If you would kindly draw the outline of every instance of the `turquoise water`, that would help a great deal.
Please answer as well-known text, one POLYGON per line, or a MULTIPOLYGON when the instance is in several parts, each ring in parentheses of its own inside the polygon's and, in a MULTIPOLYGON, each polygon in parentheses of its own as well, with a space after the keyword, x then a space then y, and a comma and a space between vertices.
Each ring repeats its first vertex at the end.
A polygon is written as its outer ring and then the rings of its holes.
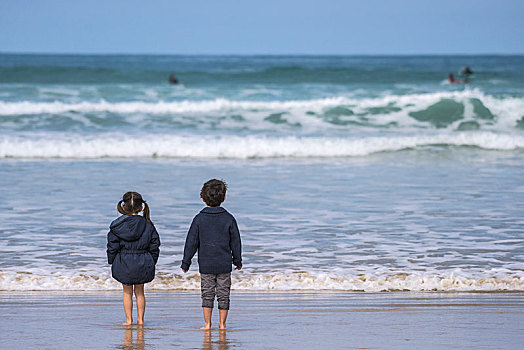
POLYGON ((479 147, 484 149, 517 150, 523 147, 524 109, 524 56, 409 57, 294 57, 134 56, 34 56, 1 55, 0 62, 0 140, 3 144, 0 156, 19 158, 79 158, 128 157, 130 152, 142 157, 206 157, 245 158, 354 156, 438 144, 479 147), (458 70, 469 63, 477 74, 469 84, 448 84, 447 74, 458 70), (176 74, 182 84, 173 87, 166 82, 170 73, 176 74), (214 150, 204 150, 210 141, 214 150))
POLYGON ((303 57, 299 56, 78 56, 0 55, 0 189, 6 199, 1 203, 0 290, 81 289, 118 289, 105 262, 105 236, 109 222, 118 215, 114 208, 120 196, 129 189, 141 192, 149 203, 163 242, 157 277, 150 287, 161 289, 199 289, 197 273, 182 275, 178 268, 188 224, 202 206, 198 195, 202 182, 214 177, 225 179, 231 185, 225 206, 237 217, 242 232, 246 269, 234 276, 234 288, 252 290, 316 289, 373 291, 392 290, 478 290, 483 291, 524 290, 524 253, 522 208, 524 204, 524 56, 303 57), (456 74, 467 64, 477 73, 469 84, 448 84, 447 74, 456 74), (178 86, 169 85, 166 78, 173 73, 181 80, 178 86))

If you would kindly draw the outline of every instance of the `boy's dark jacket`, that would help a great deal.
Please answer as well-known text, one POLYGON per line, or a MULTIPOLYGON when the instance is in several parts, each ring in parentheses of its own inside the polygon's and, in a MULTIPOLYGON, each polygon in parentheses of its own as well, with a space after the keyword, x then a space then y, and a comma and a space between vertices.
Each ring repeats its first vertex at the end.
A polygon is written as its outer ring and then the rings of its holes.
POLYGON ((242 267, 241 248, 241 240, 236 221, 233 216, 222 207, 206 207, 197 214, 193 220, 186 239, 184 251, 184 255, 181 266, 182 270, 188 270, 191 264, 191 260, 198 249, 198 256, 199 272, 209 274, 228 273, 232 271, 232 264, 238 267, 242 267))
POLYGON ((118 281, 124 284, 140 284, 152 281, 155 275, 155 265, 158 259, 160 242, 159 236, 154 226, 150 223, 141 215, 122 215, 111 223, 109 232, 107 236, 107 251, 108 263, 112 265, 112 276, 118 281))

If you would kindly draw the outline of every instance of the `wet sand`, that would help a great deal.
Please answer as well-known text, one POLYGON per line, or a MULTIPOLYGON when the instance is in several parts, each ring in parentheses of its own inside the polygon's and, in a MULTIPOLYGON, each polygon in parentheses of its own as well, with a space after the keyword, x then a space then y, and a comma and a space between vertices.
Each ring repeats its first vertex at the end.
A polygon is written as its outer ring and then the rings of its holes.
POLYGON ((112 349, 165 349, 169 348, 192 349, 407 349, 518 349, 524 342, 524 293, 377 293, 287 292, 283 293, 233 292, 227 332, 217 331, 217 313, 213 315, 213 331, 199 331, 202 321, 199 292, 147 291, 146 326, 119 326, 124 320, 121 292, 28 292, 22 293, 0 292, 0 307, 2 313, 0 347, 4 349, 112 349))

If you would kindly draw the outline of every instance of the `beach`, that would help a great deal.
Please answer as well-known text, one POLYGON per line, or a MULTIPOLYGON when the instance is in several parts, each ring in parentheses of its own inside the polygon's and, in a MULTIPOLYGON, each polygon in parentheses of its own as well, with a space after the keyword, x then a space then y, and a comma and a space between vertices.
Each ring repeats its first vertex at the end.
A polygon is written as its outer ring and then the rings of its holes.
POLYGON ((524 299, 522 293, 355 293, 333 292, 279 292, 271 293, 249 292, 233 292, 227 332, 217 330, 217 314, 213 315, 214 326, 211 331, 199 331, 202 321, 199 292, 147 291, 146 323, 144 327, 118 325, 124 320, 120 292, 52 292, 0 293, 0 306, 3 316, 1 324, 3 349, 69 349, 73 348, 92 349, 160 349, 169 348, 192 349, 518 349, 524 339, 524 299))
POLYGON ((141 348, 224 349, 516 349, 522 343, 524 276, 524 55, 361 56, 283 56, 69 55, 0 54, 0 265, 1 349, 141 348), (197 257, 186 275, 180 269, 185 239, 193 217, 204 207, 199 193, 203 183, 212 178, 223 179, 229 185, 223 206, 236 218, 242 240, 243 269, 232 273, 232 306, 228 332, 201 332, 200 280, 197 257), (112 277, 106 254, 108 225, 120 215, 115 206, 126 191, 138 191, 148 203, 161 243, 155 279, 146 285, 146 327, 123 328, 122 286, 112 277), (468 84, 449 84, 447 76, 469 64, 475 73, 468 84), (170 85, 166 79, 175 73, 180 84, 170 85))

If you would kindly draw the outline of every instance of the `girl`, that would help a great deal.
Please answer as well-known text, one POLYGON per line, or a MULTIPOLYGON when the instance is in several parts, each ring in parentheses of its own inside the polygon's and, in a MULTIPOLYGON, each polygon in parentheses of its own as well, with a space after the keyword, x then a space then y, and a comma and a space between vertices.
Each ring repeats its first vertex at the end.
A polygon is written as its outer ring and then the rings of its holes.
POLYGON ((144 324, 145 303, 144 288, 144 283, 152 281, 155 275, 155 265, 158 259, 160 242, 159 236, 150 218, 150 211, 148 205, 138 192, 128 192, 123 195, 123 199, 118 202, 117 209, 122 215, 111 223, 109 232, 107 236, 107 251, 108 263, 112 265, 112 277, 123 284, 123 301, 126 318, 124 325, 132 325, 133 290, 136 297, 137 309, 137 324, 144 324), (143 216, 137 215, 143 211, 143 216))

